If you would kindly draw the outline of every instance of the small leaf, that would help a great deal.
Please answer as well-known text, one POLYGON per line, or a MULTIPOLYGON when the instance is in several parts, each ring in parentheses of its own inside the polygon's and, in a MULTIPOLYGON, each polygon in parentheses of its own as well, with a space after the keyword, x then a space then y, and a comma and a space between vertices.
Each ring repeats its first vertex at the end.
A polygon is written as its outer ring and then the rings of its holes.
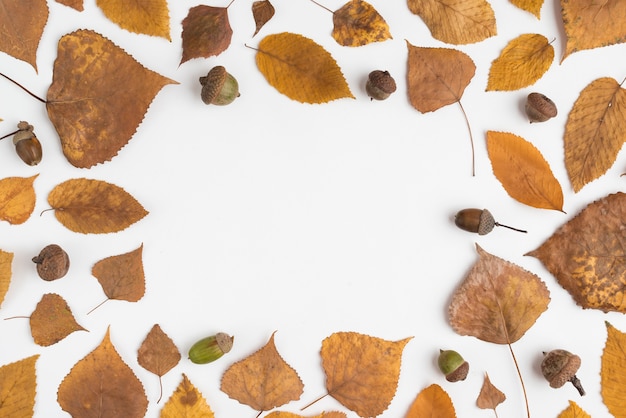
POLYGON ((181 358, 181 354, 176 346, 169 336, 163 332, 159 325, 155 324, 150 331, 142 343, 138 351, 137 361, 142 367, 158 376, 160 385, 160 394, 157 403, 161 400, 162 390, 161 377, 178 364, 181 358))
POLYGON ((84 9, 84 0, 55 0, 56 2, 72 8, 78 11, 83 11, 84 9))
MULTIPOLYGON (((265 418, 307 418, 307 417, 289 412, 275 411, 265 416, 265 418)), ((346 414, 342 412, 334 411, 329 412, 324 412, 319 415, 308 417, 309 418, 346 418, 346 414)))
POLYGON ((36 392, 36 362, 40 355, 34 355, 27 358, 0 367, 0 416, 4 417, 19 418, 31 418, 34 413, 34 408, 36 392))
POLYGON ((11 282, 12 272, 12 264, 14 253, 6 252, 0 249, 0 307, 4 299, 9 288, 11 282))
POLYGON ((574 402, 570 400, 569 405, 566 409, 559 414, 557 418, 591 418, 591 416, 587 413, 574 402))
POLYGON ((333 13, 333 30, 332 35, 339 45, 353 47, 361 46, 375 42, 381 42, 392 38, 389 29, 388 24, 372 5, 362 0, 351 0, 333 13))
POLYGON ((122 28, 131 32, 153 36, 158 36, 170 40, 169 13, 167 2, 166 0, 96 0, 97 5, 108 19, 115 23, 122 28))
POLYGON ((252 11, 256 26, 253 38, 269 20, 274 16, 275 10, 273 6, 269 0, 261 0, 253 2, 252 11))
POLYGON ((37 71, 37 66, 36 62, 38 46, 49 16, 49 11, 46 0, 29 0, 27 7, 27 11, 24 10, 25 5, 23 0, 3 0, 0 9, 0 22, 3 22, 0 32, 3 34, 0 37, 0 50, 17 59, 27 62, 37 71))
POLYGON ((420 392, 412 404, 405 418, 456 418, 456 412, 449 396, 438 384, 432 384, 420 392))
POLYGON ((131 302, 135 302, 141 299, 145 293, 145 278, 142 260, 142 254, 143 244, 139 248, 127 253, 108 257, 97 262, 92 269, 92 275, 96 277, 108 299, 123 300, 131 302))
POLYGON ((75 331, 86 330, 82 326, 77 323, 66 301, 60 296, 56 294, 44 294, 30 317, 30 321, 31 333, 36 344, 43 346, 50 346, 60 341, 75 331))
POLYGON ((485 372, 484 380, 483 384, 476 402, 477 406, 482 409, 491 409, 495 411, 497 406, 506 400, 505 394, 492 384, 488 376, 485 372))
POLYGON ((217 56, 227 49, 231 42, 232 34, 232 29, 230 25, 227 8, 200 5, 190 9, 187 15, 183 21, 182 42, 183 52, 180 64, 194 58, 217 56))
POLYGON ((618 330, 606 321, 607 333, 607 338, 601 358, 601 393, 603 401, 612 415, 616 418, 622 418, 626 417, 626 399, 623 392, 626 388, 626 334, 618 330))
POLYGON ((30 216, 34 209, 36 201, 35 191, 33 186, 34 182, 38 175, 27 178, 19 177, 10 177, 0 180, 0 219, 8 222, 11 224, 23 224, 30 216))
POLYGON ((181 383, 178 386, 175 391, 164 406, 160 414, 160 418, 214 418, 214 414, 207 402, 200 392, 189 380, 185 374, 183 374, 181 383))
POLYGON ((544 0, 510 0, 510 2, 520 9, 527 11, 531 13, 537 17, 537 19, 540 19, 540 14, 541 10, 544 0))

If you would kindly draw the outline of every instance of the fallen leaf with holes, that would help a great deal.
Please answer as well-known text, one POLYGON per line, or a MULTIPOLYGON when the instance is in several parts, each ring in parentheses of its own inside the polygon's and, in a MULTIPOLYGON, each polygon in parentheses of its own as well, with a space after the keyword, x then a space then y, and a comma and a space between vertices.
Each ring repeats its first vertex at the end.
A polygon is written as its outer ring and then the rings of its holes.
POLYGON ((569 113, 565 128, 564 139, 565 164, 570 181, 575 192, 579 191, 587 184, 605 174, 614 163, 626 139, 626 90, 614 79, 606 77, 594 80, 582 90, 569 113))
POLYGON ((354 98, 340 68, 330 54, 321 46, 310 39, 297 34, 283 32, 283 33, 268 35, 260 41, 256 55, 256 62, 259 69, 270 85, 289 98, 304 103, 323 103, 342 98, 354 98))
POLYGON ((160 402, 162 395, 162 376, 164 375, 179 363, 181 355, 177 347, 169 336, 165 334, 159 325, 155 324, 149 332, 139 348, 137 360, 142 367, 158 376, 160 392, 157 402, 160 402))
POLYGON ((564 198, 561 186, 555 177, 548 163, 540 152, 534 145, 522 138, 511 133, 503 132, 487 131, 487 148, 494 174, 509 195, 520 202, 533 207, 562 211, 564 198))
POLYGON ((94 350, 76 363, 60 384, 57 394, 57 400, 62 409, 67 412, 73 417, 79 418, 88 417, 117 418, 122 416, 126 418, 143 418, 147 411, 148 401, 141 383, 131 369, 123 360, 111 342, 109 328, 104 338, 94 350))
POLYGON ((33 184, 38 175, 26 178, 22 177, 9 177, 0 180, 0 219, 15 225, 24 223, 31 215, 34 209, 36 201, 36 196, 33 184))
POLYGON ((6 252, 0 249, 0 307, 8 291, 11 282, 12 272, 12 264, 14 253, 6 252))
POLYGON ((346 413, 336 411, 324 412, 322 414, 308 417, 288 412, 276 411, 265 416, 265 418, 346 418, 346 413))
POLYGON ((548 71, 554 59, 554 49, 545 36, 537 34, 522 34, 508 43, 499 56, 491 63, 486 91, 514 91, 532 85, 548 71))
POLYGON ((454 406, 448 394, 437 384, 432 384, 421 391, 411 405, 405 418, 424 418, 428 417, 437 418, 456 418, 456 414, 454 406))
POLYGON ((270 19, 274 16, 275 12, 274 7, 269 0, 262 0, 253 2, 252 7, 253 19, 254 17, 256 27, 253 36, 253 38, 270 19))
POLYGON ((626 216, 626 194, 620 192, 606 197, 588 205, 575 217, 555 231, 539 248, 526 254, 538 258, 564 289, 568 291, 578 305, 584 308, 598 309, 605 312, 614 311, 626 313, 626 300, 624 296, 626 289, 626 235, 623 227, 626 216))
POLYGON ((199 5, 191 8, 182 23, 183 28, 182 33, 182 56, 180 64, 194 58, 206 58, 219 55, 227 49, 230 45, 233 32, 229 21, 228 12, 228 8, 199 5))
POLYGON ((23 10, 25 6, 23 0, 3 0, 0 9, 0 22, 3 22, 1 29, 2 36, 0 36, 0 50, 17 59, 29 63, 37 72, 37 66, 36 62, 38 46, 49 16, 49 11, 46 0, 30 0, 27 6, 27 10, 23 10))
POLYGON ((295 370, 285 362, 278 352, 274 342, 274 333, 266 345, 251 355, 242 360, 231 365, 223 374, 220 389, 230 397, 258 411, 267 411, 285 404, 291 401, 300 399, 304 386, 295 370))
POLYGON ((95 32, 88 30, 78 30, 62 37, 59 42, 57 57, 54 63, 52 83, 48 89, 46 104, 48 115, 60 138, 64 155, 71 164, 80 168, 86 168, 111 160, 128 142, 136 131, 156 94, 167 84, 178 83, 144 67, 114 43, 95 32), (123 112, 119 107, 123 102, 123 112))
POLYGON ((561 0, 562 17, 566 36, 566 42, 564 54, 562 60, 571 54, 581 50, 586 50, 626 42, 626 3, 622 0, 606 0, 599 2, 590 2, 586 0, 561 0))
POLYGON ((36 392, 36 362, 40 355, 34 355, 27 358, 0 367, 0 416, 4 417, 19 418, 31 418, 34 413, 34 408, 36 392))
POLYGON ((392 38, 388 25, 384 19, 372 5, 362 0, 350 0, 339 9, 333 13, 333 28, 332 35, 336 42, 343 46, 356 47, 375 42, 381 42, 392 38))
POLYGON ((397 341, 390 341, 353 332, 340 332, 335 333, 323 340, 321 350, 322 366, 326 375, 326 387, 328 394, 337 400, 347 408, 355 412, 362 417, 372 417, 377 416, 387 409, 397 390, 402 355, 404 348, 412 337, 397 341))
POLYGON ((68 180, 54 187, 48 196, 48 202, 55 213, 57 220, 71 231, 83 233, 104 233, 117 232, 125 229, 149 214, 138 201, 121 187, 99 180, 81 178, 68 180))
POLYGON ((84 9, 84 1, 82 0, 55 0, 56 2, 72 8, 78 11, 83 11, 84 9))
POLYGON ((505 401, 506 397, 504 393, 494 386, 488 376, 485 372, 484 380, 483 384, 476 402, 477 406, 482 409, 493 409, 495 414, 497 406, 505 401))
POLYGON ((541 10, 544 0, 509 0, 512 4, 521 9, 531 13, 539 20, 541 16, 541 10))
POLYGON ((75 331, 83 331, 86 329, 77 323, 66 301, 60 295, 50 293, 43 295, 30 317, 30 323, 31 333, 35 343, 41 346, 50 346, 60 341, 75 331))
POLYGON ((446 43, 459 45, 479 42, 497 34, 495 14, 489 3, 484 0, 406 0, 410 11, 421 18, 429 29, 434 38, 446 43))
POLYGON ((559 414, 557 418, 591 418, 591 416, 587 413, 574 402, 570 400, 569 405, 566 409, 559 414))
POLYGON ((626 334, 618 330, 606 321, 607 337, 601 358, 601 393, 603 401, 612 415, 616 418, 622 418, 626 417, 626 399, 623 394, 626 387, 626 334))
POLYGON ((214 418, 214 414, 207 402, 200 392, 190 381, 187 376, 183 373, 181 382, 164 406, 160 414, 159 418, 214 418))
POLYGON ((161 37, 170 40, 170 26, 168 5, 166 0, 96 0, 96 4, 102 11, 107 18, 122 28, 131 32, 161 37))

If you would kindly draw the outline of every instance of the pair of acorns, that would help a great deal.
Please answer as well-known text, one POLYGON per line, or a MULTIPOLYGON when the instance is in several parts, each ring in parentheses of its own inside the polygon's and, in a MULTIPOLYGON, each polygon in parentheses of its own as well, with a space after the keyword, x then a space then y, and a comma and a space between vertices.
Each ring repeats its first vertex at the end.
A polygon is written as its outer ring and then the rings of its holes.
POLYGON ((33 126, 27 122, 22 121, 17 124, 18 130, 11 133, 0 138, 0 140, 12 135, 13 135, 13 142, 18 156, 27 164, 31 166, 39 164, 42 159, 42 148, 41 144, 35 135, 33 126))

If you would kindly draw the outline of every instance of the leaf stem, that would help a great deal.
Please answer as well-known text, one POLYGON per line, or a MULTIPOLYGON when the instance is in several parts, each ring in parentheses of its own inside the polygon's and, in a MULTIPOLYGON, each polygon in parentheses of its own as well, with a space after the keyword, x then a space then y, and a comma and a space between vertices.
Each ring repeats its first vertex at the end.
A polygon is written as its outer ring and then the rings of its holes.
POLYGON ((472 159, 472 176, 475 176, 475 159, 474 142, 470 123, 466 112, 459 99, 458 103, 464 116, 468 130, 470 138, 471 149, 472 159))
POLYGON ((227 9, 233 4, 235 0, 231 0, 229 4, 225 7, 227 9))
POLYGON ((31 96, 36 99, 45 104, 47 101, 41 98, 30 91, 22 85, 16 81, 2 73, 0 73, 0 77, 1 76, 5 78, 19 87, 31 96))
POLYGON ((324 9, 333 14, 334 14, 334 11, 323 5, 314 0, 309 0, 318 6, 324 9))
POLYGON ((157 405, 159 403, 162 398, 163 393, 162 380, 162 376, 159 376, 159 383, 160 393, 159 397, 157 401, 157 405))
POLYGON ((30 316, 12 316, 14 317, 10 317, 4 318, 4 320, 21 319, 30 319, 30 316))
POLYGON ((92 312, 101 306, 109 300, 109 298, 106 299, 102 302, 100 303, 89 311, 88 313, 87 311, 87 315, 91 314, 92 312))
POLYGON ((525 386, 517 360, 512 348, 511 344, 509 343, 508 345, 517 373, 519 377, 524 397, 527 414, 527 418, 531 418, 528 399, 526 390, 525 386))
POLYGON ((0 136, 0 140, 4 139, 10 136, 14 135, 18 132, 20 131, 18 130, 16 130, 12 132, 1 137, 0 136))
POLYGON ((328 396, 328 393, 325 394, 317 398, 300 409, 300 411, 302 411, 306 409, 322 399, 327 396, 328 396))

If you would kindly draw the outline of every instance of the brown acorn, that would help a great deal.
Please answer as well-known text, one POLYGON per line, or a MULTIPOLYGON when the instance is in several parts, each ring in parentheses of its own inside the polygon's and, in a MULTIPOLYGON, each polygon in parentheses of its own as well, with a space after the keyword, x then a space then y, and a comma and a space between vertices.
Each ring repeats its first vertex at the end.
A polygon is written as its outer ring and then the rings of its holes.
POLYGON ((555 103, 549 98, 543 94, 534 92, 529 94, 525 106, 525 110, 530 122, 543 122, 549 120, 557 115, 557 109, 555 103))
POLYGON ((224 105, 232 103, 236 98, 240 96, 238 82, 223 66, 215 66, 210 70, 206 76, 199 78, 199 81, 202 86, 201 97, 205 104, 224 105))
POLYGON ((395 81, 388 71, 375 70, 370 72, 365 86, 367 94, 373 99, 380 100, 386 100, 392 93, 396 91, 396 85, 395 81))
POLYGON ((56 280, 66 275, 69 269, 70 263, 69 256, 59 245, 51 244, 42 249, 38 256, 32 258, 32 261, 37 264, 37 270, 38 274, 43 280, 50 281, 56 280))
POLYGON ((580 381, 575 374, 580 367, 581 363, 580 357, 568 351, 561 349, 557 349, 549 352, 544 352, 544 357, 541 364, 541 370, 543 375, 553 388, 560 388, 567 382, 571 382, 582 396, 586 395, 580 381))
POLYGON ((33 166, 41 162, 42 158, 42 149, 41 144, 34 134, 33 130, 34 130, 33 126, 24 121, 22 121, 17 124, 18 129, 13 138, 13 144, 15 145, 18 156, 28 165, 33 166))
POLYGON ((520 232, 526 233, 527 231, 511 227, 511 226, 501 224, 496 222, 492 214, 487 209, 468 208, 459 211, 455 217, 455 225, 464 230, 470 232, 477 233, 480 235, 485 235, 492 231, 495 226, 500 226, 520 232))

